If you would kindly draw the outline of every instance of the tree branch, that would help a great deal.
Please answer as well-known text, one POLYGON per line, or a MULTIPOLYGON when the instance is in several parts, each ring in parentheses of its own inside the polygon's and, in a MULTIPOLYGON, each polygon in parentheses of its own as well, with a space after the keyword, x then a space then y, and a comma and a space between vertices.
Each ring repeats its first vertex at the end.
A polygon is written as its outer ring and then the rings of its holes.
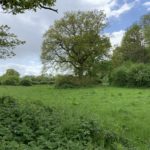
POLYGON ((41 5, 40 3, 39 5, 41 8, 50 10, 55 12, 58 13, 58 9, 55 9, 41 5))

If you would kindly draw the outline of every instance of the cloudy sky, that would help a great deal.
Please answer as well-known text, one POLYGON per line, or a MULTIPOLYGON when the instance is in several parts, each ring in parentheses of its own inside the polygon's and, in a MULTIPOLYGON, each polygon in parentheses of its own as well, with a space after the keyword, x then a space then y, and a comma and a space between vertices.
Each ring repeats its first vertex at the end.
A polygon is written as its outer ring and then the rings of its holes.
POLYGON ((22 46, 16 48, 15 51, 17 55, 13 58, 4 60, 0 60, 0 74, 2 74, 9 68, 13 68, 20 72, 23 75, 32 75, 30 74, 36 75, 40 74, 42 66, 40 58, 42 39, 43 34, 48 30, 49 26, 53 24, 55 20, 56 20, 62 17, 64 12, 68 11, 83 10, 94 10, 92 9, 104 10, 106 14, 109 21, 109 26, 105 29, 105 33, 110 36, 112 45, 119 45, 122 37, 125 31, 131 24, 135 23, 139 20, 141 16, 149 12, 150 10, 150 0, 74 0, 58 0, 55 7, 59 10, 58 14, 54 12, 46 10, 40 10, 36 12, 27 11, 26 13, 13 16, 14 15, 8 14, 4 14, 0 9, 0 24, 8 24, 11 28, 11 32, 15 33, 19 38, 26 41, 26 44, 22 46))

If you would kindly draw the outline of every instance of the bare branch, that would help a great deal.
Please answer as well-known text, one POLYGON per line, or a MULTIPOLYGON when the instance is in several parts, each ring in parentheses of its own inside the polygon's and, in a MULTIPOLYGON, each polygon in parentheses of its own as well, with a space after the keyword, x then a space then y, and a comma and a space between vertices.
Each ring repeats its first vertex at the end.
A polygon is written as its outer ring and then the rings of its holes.
POLYGON ((55 12, 58 13, 58 9, 55 9, 41 5, 40 3, 39 5, 41 8, 50 10, 55 12))

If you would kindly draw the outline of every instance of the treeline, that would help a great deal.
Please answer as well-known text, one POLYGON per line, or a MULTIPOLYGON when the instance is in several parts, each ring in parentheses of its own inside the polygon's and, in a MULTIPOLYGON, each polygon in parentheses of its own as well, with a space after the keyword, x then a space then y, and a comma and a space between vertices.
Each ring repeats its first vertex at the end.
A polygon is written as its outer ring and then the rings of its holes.
POLYGON ((95 84, 108 85, 118 86, 135 87, 150 87, 150 13, 146 15, 145 15, 135 24, 131 25, 126 31, 121 42, 121 45, 116 47, 113 51, 112 55, 106 59, 99 61, 94 64, 94 66, 88 68, 88 71, 84 71, 83 76, 82 78, 77 76, 60 76, 56 81, 56 86, 59 87, 73 87, 86 86, 95 84))
POLYGON ((4 73, 1 77, 0 75, 0 85, 11 85, 15 86, 19 85, 28 86, 34 85, 47 84, 53 84, 54 82, 54 80, 52 76, 46 76, 42 75, 36 76, 31 75, 33 76, 26 76, 20 77, 19 71, 18 73, 16 70, 12 69, 8 69, 5 74, 4 73))
POLYGON ((146 87, 150 87, 150 13, 148 14, 143 16, 138 23, 134 24, 129 28, 127 30, 122 40, 121 45, 114 50, 113 55, 111 61, 113 70, 111 74, 111 83, 115 85, 124 86, 146 87))
POLYGON ((85 86, 95 84, 113 85, 128 86, 145 87, 150 86, 150 73, 149 69, 150 63, 150 13, 143 16, 141 18, 138 22, 130 26, 126 31, 121 42, 120 46, 115 47, 111 56, 110 52, 111 48, 110 40, 107 36, 102 34, 103 29, 107 26, 105 15, 102 11, 94 11, 82 12, 70 12, 66 13, 62 19, 55 21, 53 26, 50 27, 48 31, 44 34, 44 38, 42 48, 41 60, 45 68, 49 69, 49 66, 54 64, 61 68, 68 68, 72 71, 73 75, 71 76, 60 76, 56 81, 56 85, 59 87, 64 87, 85 86))
POLYGON ((3 85, 25 85, 46 84, 50 84, 55 83, 55 86, 63 88, 78 87, 100 84, 103 85, 131 86, 140 87, 150 87, 150 13, 145 15, 136 23, 127 29, 124 35, 120 45, 115 48, 112 55, 110 55, 111 46, 109 37, 104 35, 100 35, 103 30, 107 25, 104 20, 105 20, 105 14, 101 11, 94 11, 82 12, 78 12, 69 12, 65 14, 63 18, 55 22, 50 28, 44 35, 41 57, 43 68, 48 69, 52 66, 52 68, 70 69, 73 75, 60 75, 53 77, 42 75, 37 77, 33 76, 27 76, 20 78, 19 74, 14 70, 10 69, 6 71, 4 75, 0 77, 0 83, 3 85))

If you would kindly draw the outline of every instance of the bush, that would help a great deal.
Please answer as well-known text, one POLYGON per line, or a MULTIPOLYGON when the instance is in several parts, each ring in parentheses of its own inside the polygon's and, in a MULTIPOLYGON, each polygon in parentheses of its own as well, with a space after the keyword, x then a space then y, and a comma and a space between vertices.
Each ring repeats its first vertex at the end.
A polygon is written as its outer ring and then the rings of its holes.
POLYGON ((20 74, 16 71, 13 69, 7 69, 5 74, 2 76, 0 78, 1 85, 18 85, 19 83, 19 78, 20 74))
POLYGON ((150 87, 150 65, 142 64, 134 64, 136 65, 132 65, 129 69, 128 76, 128 86, 143 87, 150 87))
POLYGON ((114 70, 111 77, 111 81, 113 85, 122 86, 126 86, 127 85, 128 77, 128 69, 124 66, 122 66, 114 70))
POLYGON ((61 111, 58 112, 56 108, 50 108, 45 106, 40 103, 34 104, 36 103, 24 104, 20 104, 14 99, 10 97, 1 97, 0 100, 0 149, 5 150, 3 149, 12 150, 20 150, 24 149, 31 150, 54 150, 52 149, 61 150, 76 150, 97 149, 101 150, 116 149, 118 145, 122 147, 122 149, 129 149, 129 143, 126 139, 121 137, 114 133, 99 127, 99 126, 95 121, 84 119, 79 119, 78 123, 73 122, 73 125, 68 123, 66 127, 61 119, 62 117, 61 111))
POLYGON ((119 86, 124 86, 141 87, 150 87, 150 65, 148 64, 133 64, 129 66, 126 66, 124 65, 114 70, 112 74, 111 79, 112 84, 119 86))
POLYGON ((54 79, 50 76, 45 76, 42 75, 38 76, 27 76, 23 77, 26 78, 30 79, 33 85, 37 85, 48 84, 54 84, 54 79))
POLYGON ((14 86, 19 85, 19 77, 17 76, 12 75, 8 76, 9 75, 3 75, 1 78, 1 84, 4 85, 13 85, 14 86))
POLYGON ((20 85, 27 86, 32 86, 32 82, 30 78, 25 77, 21 79, 20 84, 20 85))
POLYGON ((15 71, 17 70, 11 69, 7 69, 5 74, 3 75, 11 76, 15 76, 19 77, 20 76, 19 72, 15 71))
POLYGON ((83 87, 90 86, 98 83, 97 82, 94 78, 91 78, 87 76, 85 76, 81 79, 75 76, 70 75, 66 75, 62 76, 60 75, 56 77, 55 80, 55 87, 60 88, 68 88, 83 87))

